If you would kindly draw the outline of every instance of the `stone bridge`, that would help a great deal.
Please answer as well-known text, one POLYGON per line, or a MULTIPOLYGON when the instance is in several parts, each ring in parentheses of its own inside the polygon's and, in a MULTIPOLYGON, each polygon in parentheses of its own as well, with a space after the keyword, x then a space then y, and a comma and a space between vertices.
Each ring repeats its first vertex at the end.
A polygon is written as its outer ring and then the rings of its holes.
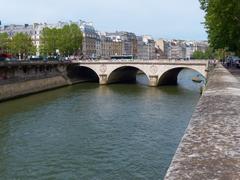
POLYGON ((185 68, 190 69, 196 71, 206 78, 207 74, 208 62, 207 60, 192 60, 188 61, 170 60, 151 60, 147 61, 139 60, 110 60, 86 61, 80 60, 82 61, 74 61, 75 71, 72 66, 69 72, 74 73, 74 72, 78 74, 80 78, 89 78, 96 81, 99 81, 99 84, 103 85, 106 84, 124 82, 132 82, 136 81, 136 77, 137 73, 144 73, 148 78, 149 82, 149 86, 168 85, 177 85, 177 77, 180 71, 185 68), (76 66, 78 69, 77 71, 76 66))

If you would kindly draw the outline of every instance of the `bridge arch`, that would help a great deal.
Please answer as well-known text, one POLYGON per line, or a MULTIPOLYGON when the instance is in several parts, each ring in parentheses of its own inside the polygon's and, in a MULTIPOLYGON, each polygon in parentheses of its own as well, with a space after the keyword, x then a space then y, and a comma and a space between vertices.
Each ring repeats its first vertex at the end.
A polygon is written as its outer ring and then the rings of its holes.
POLYGON ((67 75, 68 77, 73 83, 86 81, 89 82, 99 82, 99 76, 97 72, 93 69, 92 68, 87 66, 83 66, 73 65, 74 66, 69 66, 67 69, 67 75))
POLYGON ((136 82, 137 73, 142 72, 147 78, 149 82, 149 80, 148 73, 143 70, 137 66, 131 65, 126 65, 122 66, 116 67, 111 70, 108 75, 107 82, 110 83, 129 83, 136 82))
POLYGON ((180 67, 176 67, 168 68, 163 71, 159 74, 158 85, 177 85, 178 81, 178 76, 180 72, 184 69, 189 69, 199 73, 201 75, 206 79, 206 75, 205 68, 196 68, 192 67, 178 66, 180 67))

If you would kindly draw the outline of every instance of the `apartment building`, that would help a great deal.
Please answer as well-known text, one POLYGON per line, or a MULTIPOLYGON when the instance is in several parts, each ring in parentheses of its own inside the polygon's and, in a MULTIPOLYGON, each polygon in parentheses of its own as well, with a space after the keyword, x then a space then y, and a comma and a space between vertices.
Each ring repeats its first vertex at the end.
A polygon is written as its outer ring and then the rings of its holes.
POLYGON ((135 34, 130 32, 123 32, 125 31, 117 32, 119 31, 111 33, 106 33, 106 36, 111 37, 111 39, 115 42, 122 42, 122 44, 118 43, 116 43, 117 55, 120 51, 119 47, 120 48, 122 48, 121 56, 122 55, 129 55, 135 57, 137 56, 137 38, 135 34))
POLYGON ((95 29, 93 25, 94 24, 90 22, 82 21, 80 20, 78 24, 83 34, 83 39, 82 52, 84 56, 84 58, 89 59, 94 59, 98 57, 100 53, 99 49, 100 47, 100 37, 95 29), (97 50, 98 48, 98 52, 97 50))
POLYGON ((144 35, 146 36, 138 36, 137 39, 137 45, 138 43, 137 50, 137 57, 138 59, 149 60, 156 59, 156 55, 155 42, 152 37, 148 36, 144 35))

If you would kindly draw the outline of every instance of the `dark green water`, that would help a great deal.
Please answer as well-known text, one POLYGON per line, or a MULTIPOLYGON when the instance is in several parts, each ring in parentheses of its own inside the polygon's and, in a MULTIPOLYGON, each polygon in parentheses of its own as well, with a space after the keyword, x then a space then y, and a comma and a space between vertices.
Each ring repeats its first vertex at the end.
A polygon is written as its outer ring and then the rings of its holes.
MULTIPOLYGON (((96 84, 82 84, 42 93, 6 102, 0 104, 0 179, 7 180, 18 179, 22 180, 31 179, 85 179, 103 180, 114 179, 149 179, 154 180, 163 178, 190 119, 193 111, 199 99, 199 85, 192 83, 191 78, 195 73, 186 69, 179 76, 180 86, 151 88, 140 84, 118 84, 106 86, 100 86, 96 84)), ((145 79, 139 76, 139 82, 145 83, 145 79)))

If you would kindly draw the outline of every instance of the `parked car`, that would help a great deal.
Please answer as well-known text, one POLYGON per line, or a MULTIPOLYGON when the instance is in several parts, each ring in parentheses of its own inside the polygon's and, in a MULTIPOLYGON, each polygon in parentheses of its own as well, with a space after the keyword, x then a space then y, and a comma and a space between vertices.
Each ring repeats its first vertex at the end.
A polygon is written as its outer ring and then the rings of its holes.
POLYGON ((235 63, 236 67, 240 68, 240 59, 238 60, 236 60, 235 63))
POLYGON ((40 61, 44 60, 44 57, 42 56, 32 56, 28 59, 31 61, 40 61))
POLYGON ((58 56, 49 56, 45 59, 48 61, 59 61, 60 57, 58 56))
POLYGON ((9 61, 14 57, 10 54, 3 53, 5 54, 0 54, 0 61, 9 61))
POLYGON ((225 61, 228 67, 229 66, 237 66, 237 64, 240 59, 238 56, 228 56, 225 61))
POLYGON ((232 60, 233 62, 234 65, 238 60, 239 62, 240 58, 237 56, 233 56, 232 60))

